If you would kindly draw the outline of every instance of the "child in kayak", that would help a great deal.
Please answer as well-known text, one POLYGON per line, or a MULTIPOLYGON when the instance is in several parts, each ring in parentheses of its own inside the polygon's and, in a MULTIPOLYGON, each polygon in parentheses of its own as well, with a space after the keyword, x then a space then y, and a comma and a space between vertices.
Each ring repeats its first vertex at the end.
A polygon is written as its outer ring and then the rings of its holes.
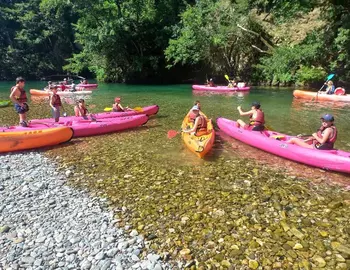
POLYGON ((310 137, 305 140, 298 138, 293 138, 286 142, 288 143, 293 144, 295 144, 302 147, 313 149, 326 150, 330 150, 334 148, 334 144, 337 138, 337 130, 335 126, 334 125, 334 118, 331 114, 327 114, 321 117, 322 123, 322 124, 317 133, 313 133, 311 137, 310 137))
POLYGON ((29 107, 27 103, 27 98, 25 90, 24 91, 25 82, 24 78, 20 77, 19 77, 17 78, 16 79, 16 85, 11 88, 11 92, 10 97, 11 100, 14 104, 14 108, 16 112, 17 112, 19 116, 20 122, 19 124, 24 127, 25 127, 29 126, 26 120, 26 112, 30 111, 29 110, 29 107))
POLYGON ((123 108, 123 107, 120 103, 121 99, 120 97, 116 97, 114 101, 116 102, 112 105, 113 109, 113 112, 122 112, 129 111, 132 110, 127 107, 123 108))
POLYGON ((51 97, 50 98, 50 106, 52 109, 52 113, 53 117, 55 120, 55 122, 59 122, 60 114, 60 109, 63 108, 60 96, 57 93, 57 86, 52 86, 51 89, 52 93, 53 93, 51 97))
POLYGON ((240 119, 237 120, 237 126, 240 127, 240 126, 246 129, 250 129, 253 131, 261 131, 265 129, 265 125, 264 127, 265 122, 264 117, 264 113, 260 108, 261 106, 259 102, 253 102, 251 105, 251 110, 246 112, 241 111, 241 106, 238 106, 237 108, 241 116, 250 116, 250 120, 249 124, 247 124, 243 121, 240 119))
POLYGON ((76 106, 74 108, 75 116, 77 116, 86 117, 89 112, 88 111, 85 105, 85 103, 84 99, 79 99, 76 106))
POLYGON ((182 132, 187 133, 191 133, 194 135, 199 136, 207 134, 207 121, 206 117, 200 114, 200 110, 196 104, 191 110, 191 112, 195 115, 195 119, 193 127, 190 129, 182 130, 182 132))
POLYGON ((236 87, 237 84, 236 84, 235 80, 228 80, 228 88, 231 88, 236 87))

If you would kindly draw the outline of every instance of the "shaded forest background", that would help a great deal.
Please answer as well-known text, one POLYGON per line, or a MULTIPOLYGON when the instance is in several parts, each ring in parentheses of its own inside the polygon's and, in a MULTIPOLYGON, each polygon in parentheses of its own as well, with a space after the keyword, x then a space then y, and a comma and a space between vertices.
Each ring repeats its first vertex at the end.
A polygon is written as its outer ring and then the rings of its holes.
POLYGON ((328 73, 335 72, 339 81, 350 81, 350 1, 322 0, 143 0, 0 0, 0 80, 11 80, 20 75, 30 79, 37 79, 47 75, 61 73, 82 74, 106 82, 149 83, 177 83, 203 80, 208 77, 224 80, 224 73, 234 78, 256 84, 282 85, 297 84, 303 85, 324 80, 328 73))

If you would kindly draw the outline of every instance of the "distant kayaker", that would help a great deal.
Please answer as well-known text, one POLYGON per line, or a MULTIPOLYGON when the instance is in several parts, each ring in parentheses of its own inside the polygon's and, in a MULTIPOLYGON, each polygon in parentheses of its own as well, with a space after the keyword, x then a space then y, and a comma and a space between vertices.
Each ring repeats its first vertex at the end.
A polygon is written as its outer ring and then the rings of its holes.
POLYGON ((241 116, 249 116, 250 120, 249 124, 247 124, 243 121, 240 119, 237 120, 237 126, 249 129, 249 128, 254 131, 261 131, 265 129, 265 125, 264 127, 265 122, 264 117, 264 113, 260 108, 261 106, 259 102, 253 102, 251 105, 251 110, 246 112, 242 112, 241 106, 238 106, 237 108, 241 116))
POLYGON ((228 80, 228 88, 231 88, 236 87, 237 84, 236 84, 235 80, 228 80))
POLYGON ((50 98, 50 106, 52 109, 52 113, 53 117, 55 120, 55 122, 59 122, 60 114, 60 109, 63 108, 60 96, 57 93, 57 86, 52 86, 51 89, 53 93, 51 97, 50 98))
POLYGON ((76 92, 76 85, 73 83, 72 83, 70 92, 76 92))
POLYGON ((209 82, 207 79, 207 86, 211 87, 215 87, 215 84, 212 78, 210 78, 209 82))
POLYGON ((77 116, 86 117, 89 112, 88 111, 85 105, 85 103, 84 99, 79 99, 76 106, 74 108, 75 116, 77 116))
POLYGON ((337 130, 335 126, 334 125, 334 118, 331 114, 327 114, 321 117, 322 123, 322 124, 317 133, 313 133, 311 137, 310 137, 305 140, 298 138, 293 138, 286 142, 288 143, 293 144, 295 144, 299 146, 307 148, 323 150, 330 150, 334 148, 334 144, 337 138, 337 130))
POLYGON ((19 123, 21 126, 26 127, 28 126, 26 119, 26 112, 30 111, 29 110, 29 107, 27 103, 27 98, 26 93, 24 89, 25 83, 25 79, 21 77, 17 77, 19 78, 16 78, 16 85, 11 88, 11 91, 10 98, 14 104, 14 108, 15 110, 19 115, 20 122, 19 123))
POLYGON ((120 101, 121 103, 121 99, 120 97, 116 97, 114 101, 116 102, 112 105, 113 109, 113 112, 122 112, 130 110, 132 110, 127 107, 124 108, 121 104, 120 101))
POLYGON ((61 82, 60 85, 61 91, 65 91, 66 89, 66 85, 61 82))
MULTIPOLYGON (((193 122, 194 123, 196 118, 196 114, 192 112, 192 107, 188 114, 189 120, 189 122, 193 122)), ((199 109, 200 112, 201 108, 200 101, 198 100, 196 100, 194 104, 195 107, 196 105, 199 109)))
POLYGON ((196 105, 192 107, 191 112, 196 116, 194 124, 192 128, 190 129, 182 130, 182 132, 187 133, 193 133, 193 135, 199 136, 207 134, 207 121, 206 117, 200 114, 200 111, 197 105, 196 105))
MULTIPOLYGON (((331 95, 334 94, 335 90, 335 87, 332 81, 328 81, 328 82, 324 84, 328 86, 327 87, 324 93, 327 94, 331 95)), ((323 91, 319 91, 319 93, 323 93, 323 91)))

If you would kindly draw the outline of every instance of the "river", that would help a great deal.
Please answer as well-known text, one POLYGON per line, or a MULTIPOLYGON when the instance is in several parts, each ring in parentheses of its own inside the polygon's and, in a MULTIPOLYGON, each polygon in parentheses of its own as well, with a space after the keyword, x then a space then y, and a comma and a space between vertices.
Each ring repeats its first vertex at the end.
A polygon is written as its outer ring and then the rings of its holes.
MULTIPOLYGON (((122 97, 122 105, 132 107, 157 104, 161 107, 158 115, 154 117, 143 127, 119 133, 73 140, 69 143, 46 149, 45 154, 56 159, 63 170, 73 167, 80 172, 72 177, 72 184, 90 189, 92 193, 108 198, 112 207, 120 208, 120 224, 128 223, 150 239, 150 247, 161 253, 168 252, 171 258, 197 264, 199 268, 218 267, 257 268, 262 266, 289 269, 309 269, 313 266, 344 269, 350 268, 349 210, 350 194, 341 187, 350 183, 349 175, 325 171, 282 159, 245 145, 218 132, 213 151, 204 160, 200 160, 183 146, 180 135, 172 139, 167 139, 167 130, 179 129, 184 116, 196 100, 200 100, 202 109, 213 120, 220 116, 235 119, 239 117, 237 105, 248 110, 252 101, 259 101, 262 105, 268 125, 275 130, 290 134, 311 134, 320 127, 320 116, 326 113, 333 113, 339 132, 336 148, 350 151, 349 132, 350 104, 305 102, 294 99, 290 88, 271 88, 253 87, 249 93, 236 93, 229 95, 210 95, 193 93, 190 85, 149 86, 143 85, 101 84, 86 101, 93 113, 111 106, 116 95, 122 97)), ((29 118, 50 117, 50 111, 47 99, 31 99, 29 118)), ((11 107, 0 109, 0 124, 14 124, 19 120, 11 107)), ((11 83, 0 82, 0 100, 8 97, 11 83)), ((73 114, 74 99, 64 99, 66 111, 73 114)), ((44 82, 27 82, 26 89, 44 87, 44 82)))

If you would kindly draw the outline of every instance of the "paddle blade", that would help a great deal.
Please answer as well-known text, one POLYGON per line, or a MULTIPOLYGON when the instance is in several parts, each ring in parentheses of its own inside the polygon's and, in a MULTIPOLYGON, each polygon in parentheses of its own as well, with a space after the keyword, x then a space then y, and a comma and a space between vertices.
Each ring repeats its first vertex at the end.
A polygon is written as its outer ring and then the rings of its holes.
POLYGON ((272 127, 266 124, 264 124, 266 130, 274 131, 274 129, 272 128, 270 128, 272 127))
POLYGON ((109 112, 113 110, 113 108, 109 108, 108 107, 104 108, 105 113, 106 112, 109 112))
POLYGON ((229 81, 229 77, 226 73, 225 76, 224 74, 225 78, 229 81))
POLYGON ((329 76, 328 74, 327 81, 332 79, 335 75, 336 74, 330 74, 329 76))
POLYGON ((176 130, 169 130, 167 134, 168 139, 174 138, 178 133, 176 130))
POLYGON ((136 107, 134 108, 132 109, 138 112, 143 112, 143 111, 142 107, 136 107))

